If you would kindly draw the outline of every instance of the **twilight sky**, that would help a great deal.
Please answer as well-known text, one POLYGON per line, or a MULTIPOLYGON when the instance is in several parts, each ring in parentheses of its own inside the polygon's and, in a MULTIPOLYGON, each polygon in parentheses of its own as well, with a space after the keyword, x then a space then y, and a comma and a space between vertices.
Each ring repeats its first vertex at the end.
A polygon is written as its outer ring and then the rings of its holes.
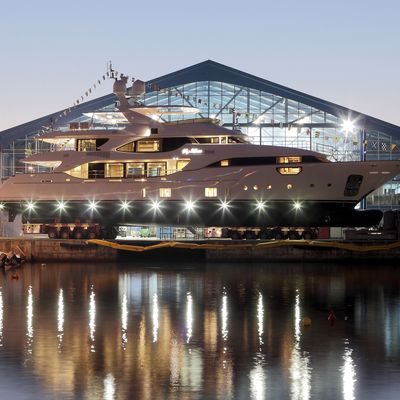
MULTIPOLYGON (((195 2, 179 0, 174 1, 92 0, 71 1, 43 0, 27 1, 17 0, 9 1, 3 0, 0 4, 0 131, 68 107, 105 73, 107 60, 111 59, 116 70, 143 80, 148 80, 209 59, 379 118, 400 126, 400 0, 259 0, 233 1, 203 0, 195 2)), ((112 82, 107 80, 88 100, 111 92, 112 82)))

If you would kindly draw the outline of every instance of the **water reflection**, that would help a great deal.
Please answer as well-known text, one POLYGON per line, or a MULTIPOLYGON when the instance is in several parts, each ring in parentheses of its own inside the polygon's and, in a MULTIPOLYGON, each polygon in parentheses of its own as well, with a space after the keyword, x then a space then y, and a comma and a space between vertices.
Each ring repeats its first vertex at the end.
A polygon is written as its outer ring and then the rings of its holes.
POLYGON ((33 299, 32 288, 31 284, 28 288, 28 294, 26 310, 26 328, 27 326, 26 335, 26 346, 28 356, 32 355, 32 348, 34 331, 33 328, 33 299))
POLYGON ((265 362, 263 354, 258 354, 255 358, 255 365, 250 373, 250 390, 251 398, 257 400, 262 400, 266 398, 266 378, 267 380, 265 362))
POLYGON ((11 281, 6 274, 0 277, 0 397, 11 398, 3 395, 4 385, 11 381, 14 387, 24 387, 28 399, 33 385, 39 393, 33 398, 41 398, 172 399, 204 398, 217 399, 320 399, 397 399, 400 388, 400 347, 395 345, 399 329, 400 271, 380 267, 375 269, 306 268, 302 266, 214 266, 196 270, 172 271, 118 266, 64 265, 60 266, 48 264, 46 268, 23 266, 18 282, 11 281), (333 327, 328 323, 327 316, 332 306, 338 319, 333 327), (304 328, 303 319, 308 314, 312 319, 312 325, 304 328))
POLYGON ((301 326, 300 328, 301 320, 300 299, 299 291, 300 290, 296 289, 295 303, 294 310, 294 333, 295 343, 299 343, 301 336, 301 326))
POLYGON ((92 286, 90 294, 89 307, 89 330, 90 346, 90 350, 91 352, 95 352, 95 342, 96 320, 96 311, 95 294, 92 286))
POLYGON ((187 295, 187 310, 186 314, 187 326, 186 342, 189 343, 192 336, 193 315, 192 295, 189 292, 187 295))
POLYGON ((158 296, 155 292, 155 294, 153 294, 152 311, 153 335, 153 343, 157 342, 158 340, 159 320, 159 313, 158 300, 158 296))
POLYGON ((104 397, 103 395, 104 400, 114 400, 115 398, 115 380, 114 376, 110 373, 105 377, 104 382, 104 397))
POLYGON ((344 363, 341 369, 342 374, 343 386, 343 400, 355 400, 354 390, 355 392, 356 373, 355 366, 352 356, 353 350, 349 347, 349 343, 347 340, 345 343, 345 349, 343 357, 344 363))
POLYGON ((221 322, 222 326, 221 329, 221 333, 223 340, 223 341, 227 341, 228 337, 228 316, 227 299, 227 295, 225 291, 224 290, 222 298, 221 317, 221 322))
POLYGON ((264 323, 264 312, 263 297, 260 291, 258 296, 257 311, 257 317, 258 333, 259 343, 261 347, 263 344, 264 323))
POLYGON ((257 317, 257 330, 258 336, 259 350, 254 358, 254 365, 250 372, 249 376, 250 382, 250 392, 251 398, 257 400, 261 400, 266 398, 266 378, 267 380, 266 367, 265 356, 262 352, 261 348, 263 344, 264 322, 264 310, 263 297, 261 292, 258 292, 257 305, 256 315, 257 317))
POLYGON ((128 340, 127 334, 128 324, 128 316, 127 297, 125 292, 122 297, 121 308, 121 339, 122 347, 125 351, 128 340))
POLYGON ((311 386, 311 371, 309 355, 304 351, 301 350, 300 342, 301 340, 301 316, 300 297, 299 290, 296 289, 294 312, 294 344, 292 352, 290 369, 291 383, 291 399, 307 400, 310 398, 311 386))
POLYGON ((180 383, 180 365, 181 353, 182 349, 180 348, 178 340, 174 339, 173 339, 171 343, 170 369, 170 385, 173 387, 178 387, 180 383))
POLYGON ((64 302, 63 291, 64 290, 60 289, 58 299, 57 323, 57 330, 58 344, 59 348, 61 347, 63 339, 64 325, 64 302))

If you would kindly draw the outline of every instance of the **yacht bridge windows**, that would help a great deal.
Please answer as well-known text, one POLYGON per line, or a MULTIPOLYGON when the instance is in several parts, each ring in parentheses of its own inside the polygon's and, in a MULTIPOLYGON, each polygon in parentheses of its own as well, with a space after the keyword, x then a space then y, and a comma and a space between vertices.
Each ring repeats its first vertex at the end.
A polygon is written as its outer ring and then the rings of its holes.
POLYGON ((219 135, 220 136, 207 136, 185 137, 172 137, 160 139, 148 138, 138 140, 127 143, 117 148, 117 151, 123 152, 134 153, 170 152, 180 148, 186 144, 233 144, 246 143, 246 141, 240 137, 219 135))
POLYGON ((110 139, 105 138, 103 139, 76 139, 76 151, 96 151, 110 139))
POLYGON ((143 153, 164 152, 171 151, 183 146, 184 145, 191 142, 189 138, 181 137, 176 138, 172 138, 158 139, 148 138, 130 142, 123 145, 118 148, 117 147, 117 151, 123 152, 134 153, 143 153))

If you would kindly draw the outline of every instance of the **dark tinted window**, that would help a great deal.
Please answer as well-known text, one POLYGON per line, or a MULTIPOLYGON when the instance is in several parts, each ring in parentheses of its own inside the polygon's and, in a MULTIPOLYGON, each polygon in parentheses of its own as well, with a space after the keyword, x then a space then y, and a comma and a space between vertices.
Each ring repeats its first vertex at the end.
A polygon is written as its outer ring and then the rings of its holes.
POLYGON ((188 143, 192 143, 190 139, 186 137, 177 137, 175 138, 167 138, 163 139, 163 151, 166 152, 175 150, 179 148, 188 143))
POLYGON ((104 178, 104 172, 105 168, 104 163, 89 163, 88 170, 88 178, 91 179, 97 179, 104 178))
POLYGON ((102 138, 100 139, 96 139, 96 147, 98 148, 106 143, 109 139, 107 138, 102 138))
MULTIPOLYGON (((276 157, 242 157, 236 158, 227 159, 229 166, 242 166, 265 165, 276 165, 276 157)), ((313 163, 317 162, 318 163, 323 161, 313 156, 302 156, 302 163, 313 163)), ((218 162, 212 164, 207 167, 220 167, 222 162, 218 161, 218 162)), ((298 163, 294 163, 293 165, 298 165, 298 163)), ((284 165, 290 165, 289 163, 284 165)))
POLYGON ((346 196, 355 196, 358 194, 361 184, 363 180, 363 176, 361 175, 349 175, 346 184, 344 192, 345 197, 346 196))

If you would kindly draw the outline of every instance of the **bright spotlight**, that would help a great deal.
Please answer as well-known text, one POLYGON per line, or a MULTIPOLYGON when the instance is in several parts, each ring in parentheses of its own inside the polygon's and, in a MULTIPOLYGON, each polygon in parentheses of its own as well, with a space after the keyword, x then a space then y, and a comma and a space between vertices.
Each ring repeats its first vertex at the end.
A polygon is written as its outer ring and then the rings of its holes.
POLYGON ((57 210, 62 211, 64 211, 66 207, 66 203, 63 201, 58 201, 57 204, 57 210))
POLYGON ((35 207, 35 203, 31 201, 30 201, 28 202, 27 202, 26 206, 26 210, 31 211, 33 211, 35 207))
POLYGON ((97 205, 98 203, 96 201, 92 200, 90 202, 89 200, 88 207, 90 211, 95 211, 97 209, 97 205))
POLYGON ((185 201, 185 210, 187 210, 189 212, 193 211, 195 207, 195 202, 191 201, 192 200, 189 200, 185 201))
POLYGON ((2 203, 0 203, 0 210, 3 210, 5 207, 6 206, 2 203))
POLYGON ((346 133, 344 134, 353 133, 354 129, 354 122, 348 119, 347 120, 343 120, 342 125, 342 130, 346 133))
POLYGON ((228 203, 225 199, 224 201, 221 201, 220 204, 220 209, 222 209, 224 211, 228 210, 230 206, 229 205, 229 201, 228 203))
POLYGON ((256 205, 256 209, 260 211, 263 211, 264 210, 266 205, 265 206, 265 202, 261 200, 257 200, 256 205))
POLYGON ((300 210, 302 208, 302 204, 300 202, 296 201, 293 206, 295 210, 300 210))
POLYGON ((126 211, 129 209, 130 205, 130 203, 126 201, 122 201, 120 205, 121 209, 121 210, 126 211))
POLYGON ((156 212, 158 212, 160 210, 161 202, 157 200, 153 200, 155 201, 151 201, 151 209, 156 212))

